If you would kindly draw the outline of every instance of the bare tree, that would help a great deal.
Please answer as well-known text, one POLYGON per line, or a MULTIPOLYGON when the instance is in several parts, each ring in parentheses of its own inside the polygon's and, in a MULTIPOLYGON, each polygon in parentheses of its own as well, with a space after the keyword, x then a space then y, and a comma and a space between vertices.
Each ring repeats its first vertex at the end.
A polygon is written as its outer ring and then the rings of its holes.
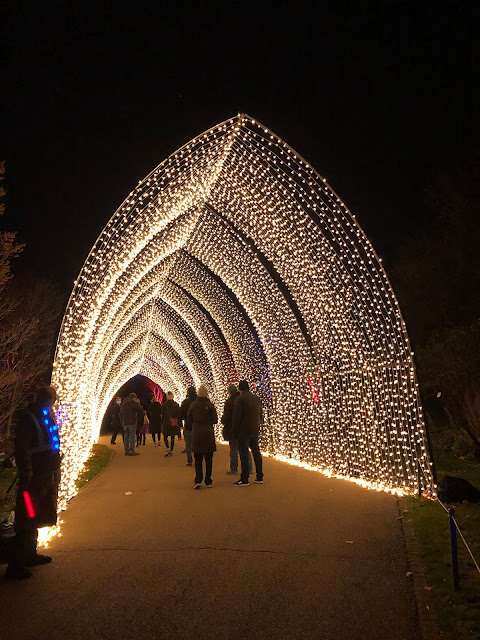
MULTIPOLYGON (((23 245, 17 244, 15 241, 16 234, 13 232, 8 232, 2 231, 0 234, 0 290, 2 289, 10 277, 10 260, 18 255, 23 250, 23 245)), ((0 184, 0 215, 3 215, 5 208, 4 202, 1 202, 5 195, 5 189, 0 184)), ((0 182, 4 180, 5 170, 5 163, 0 161, 0 182)))
MULTIPOLYGON (((3 428, 3 436, 9 439, 14 415, 39 383, 47 381, 50 375, 54 347, 61 311, 61 297, 51 283, 43 279, 22 279, 16 278, 15 283, 5 287, 2 293, 4 316, 0 332, 0 424, 3 428)), ((0 300, 0 313, 2 313, 2 304, 0 300)))

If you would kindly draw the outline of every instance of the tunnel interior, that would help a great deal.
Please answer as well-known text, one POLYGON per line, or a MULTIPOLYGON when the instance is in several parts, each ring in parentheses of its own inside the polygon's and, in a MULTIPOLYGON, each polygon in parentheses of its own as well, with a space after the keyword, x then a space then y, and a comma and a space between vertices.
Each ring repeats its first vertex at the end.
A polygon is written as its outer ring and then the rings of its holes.
POLYGON ((53 381, 60 397, 58 414, 65 450, 62 495, 65 501, 72 494, 75 478, 99 432, 102 419, 114 393, 131 378, 140 374, 181 399, 190 385, 205 384, 220 414, 228 384, 246 378, 263 402, 265 419, 260 436, 263 453, 329 474, 359 481, 376 488, 404 492, 433 487, 432 471, 411 348, 399 306, 380 260, 351 212, 317 172, 277 136, 248 115, 241 114, 197 136, 155 168, 128 196, 100 234, 76 281, 62 325, 55 359, 53 381))

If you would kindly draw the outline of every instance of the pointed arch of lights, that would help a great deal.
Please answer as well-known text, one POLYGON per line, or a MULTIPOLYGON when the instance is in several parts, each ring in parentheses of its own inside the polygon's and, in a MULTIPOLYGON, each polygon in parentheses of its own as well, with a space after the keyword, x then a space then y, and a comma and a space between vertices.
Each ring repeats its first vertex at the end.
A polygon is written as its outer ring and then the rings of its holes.
POLYGON ((320 175, 274 133, 244 113, 207 130, 170 156, 139 183, 109 221, 91 251, 74 286, 59 337, 52 379, 58 390, 63 453, 62 506, 75 492, 75 480, 99 432, 101 419, 115 391, 136 373, 144 374, 181 399, 190 384, 206 383, 216 407, 221 411, 227 384, 246 377, 262 399, 266 417, 260 439, 264 453, 373 487, 402 493, 414 490, 420 480, 424 489, 433 489, 432 471, 410 345, 398 304, 381 263, 353 215, 320 175))

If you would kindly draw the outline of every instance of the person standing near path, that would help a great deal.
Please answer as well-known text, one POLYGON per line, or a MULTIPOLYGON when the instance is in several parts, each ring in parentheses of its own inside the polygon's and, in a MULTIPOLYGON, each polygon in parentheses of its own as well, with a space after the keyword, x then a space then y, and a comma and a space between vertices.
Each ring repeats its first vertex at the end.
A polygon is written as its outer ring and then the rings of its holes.
POLYGON ((259 398, 250 391, 248 382, 244 380, 239 383, 240 394, 236 399, 234 403, 232 422, 232 431, 233 437, 238 439, 238 446, 241 464, 241 479, 234 483, 234 486, 249 486, 249 471, 248 458, 249 448, 252 452, 256 469, 256 476, 255 483, 259 484, 263 484, 263 475, 262 458, 259 447, 258 438, 260 426, 263 420, 263 412, 261 403, 259 398))
POLYGON ((190 419, 188 419, 188 410, 192 402, 194 402, 197 398, 195 387, 192 386, 187 388, 187 396, 181 405, 179 415, 180 420, 183 425, 185 444, 185 450, 187 458, 187 466, 192 466, 192 424, 190 419))
POLYGON ((115 400, 115 404, 112 410, 111 426, 112 430, 111 444, 114 445, 116 444, 116 439, 117 435, 120 430, 122 431, 122 438, 123 436, 123 431, 120 419, 120 407, 123 399, 119 396, 115 400))
POLYGON ((149 427, 153 442, 155 447, 157 446, 156 441, 156 436, 158 440, 158 446, 161 446, 162 420, 162 408, 160 403, 154 398, 153 398, 148 408, 147 413, 150 423, 149 427))
POLYGON ((180 435, 179 420, 179 405, 174 399, 173 393, 169 391, 167 394, 167 401, 162 406, 162 430, 163 432, 165 445, 167 449, 164 457, 169 457, 173 456, 173 451, 175 443, 175 436, 180 435), (170 438, 170 445, 168 439, 168 438, 170 438))
POLYGON ((11 579, 24 579, 33 575, 27 567, 50 563, 52 559, 50 556, 37 554, 38 528, 57 525, 57 499, 60 476, 60 444, 57 426, 52 408, 56 400, 56 391, 52 386, 39 389, 35 401, 29 405, 16 416, 15 434, 15 459, 19 477, 15 514, 15 537, 12 553, 5 576, 11 579))
POLYGON ((137 426, 137 421, 140 415, 143 420, 144 411, 138 401, 137 395, 134 393, 130 393, 130 395, 125 399, 120 408, 120 417, 124 430, 124 443, 125 455, 134 456, 140 454, 135 451, 135 445, 137 426))
MULTIPOLYGON (((223 430, 223 439, 229 442, 230 456, 230 469, 227 473, 235 476, 238 472, 238 440, 232 436, 232 420, 234 403, 239 394, 237 388, 234 384, 228 385, 229 396, 225 402, 221 422, 224 425, 223 430)), ((249 462, 249 471, 251 474, 253 467, 250 452, 248 452, 249 462)))
POLYGON ((203 459, 205 459, 205 485, 209 488, 213 487, 212 474, 213 458, 213 454, 216 450, 216 445, 213 425, 218 422, 218 417, 214 406, 208 398, 208 390, 204 385, 200 385, 197 395, 197 399, 190 404, 187 415, 187 420, 190 420, 192 424, 192 448, 195 459, 195 474, 194 489, 200 489, 203 478, 203 459))

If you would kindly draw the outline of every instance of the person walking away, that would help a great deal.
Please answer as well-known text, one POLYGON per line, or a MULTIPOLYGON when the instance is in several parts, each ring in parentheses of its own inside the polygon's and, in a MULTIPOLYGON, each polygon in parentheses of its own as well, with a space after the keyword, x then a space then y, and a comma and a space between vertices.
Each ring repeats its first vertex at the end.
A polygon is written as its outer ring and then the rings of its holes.
POLYGON ((57 499, 60 476, 60 444, 57 426, 52 408, 56 400, 56 391, 52 386, 39 389, 35 400, 15 416, 15 459, 19 477, 15 514, 15 536, 12 552, 5 576, 11 579, 25 579, 32 575, 28 567, 51 563, 52 557, 37 553, 38 528, 57 525, 57 499))
POLYGON ((249 478, 248 453, 251 449, 256 469, 256 475, 255 484, 264 484, 263 475, 262 457, 259 448, 258 437, 260 426, 263 421, 263 412, 261 403, 259 398, 250 391, 248 382, 244 380, 239 383, 240 394, 236 399, 234 403, 232 422, 232 431, 233 437, 237 439, 241 465, 241 479, 234 483, 234 486, 249 486, 249 478))
POLYGON ((124 430, 124 443, 125 455, 134 456, 140 454, 135 451, 135 443, 137 427, 137 421, 144 413, 143 409, 139 403, 136 393, 130 393, 128 397, 123 402, 120 408, 120 417, 124 430))
POLYGON ((164 437, 165 446, 168 447, 164 457, 169 457, 173 456, 173 451, 175 443, 175 437, 180 435, 179 420, 179 405, 174 399, 173 393, 169 391, 167 394, 167 400, 162 406, 162 430, 164 437), (170 444, 168 440, 170 437, 170 444))
POLYGON ((147 415, 149 419, 149 428, 155 448, 157 446, 156 437, 158 441, 158 446, 161 446, 162 420, 162 408, 160 403, 154 398, 151 402, 147 411, 147 415))
POLYGON ((213 454, 216 450, 215 434, 213 425, 218 422, 218 418, 216 410, 214 406, 208 398, 208 390, 204 385, 200 385, 197 395, 197 399, 190 404, 187 414, 187 420, 190 420, 192 424, 192 448, 195 460, 195 469, 196 473, 194 483, 194 489, 200 489, 203 478, 203 460, 205 460, 205 485, 209 488, 213 487, 212 474, 213 458, 213 454))
MULTIPOLYGON (((229 442, 230 456, 230 470, 226 472, 235 476, 238 472, 238 440, 232 436, 232 420, 234 403, 239 394, 237 388, 234 384, 228 385, 229 396, 225 402, 221 422, 224 426, 222 435, 224 440, 229 442)), ((250 451, 248 451, 249 465, 249 472, 252 473, 253 465, 250 451)))
POLYGON ((180 407, 179 418, 184 431, 185 447, 185 451, 187 458, 187 466, 192 466, 193 461, 192 456, 192 425, 191 421, 188 417, 188 410, 192 402, 196 400, 197 396, 195 388, 192 386, 187 388, 187 396, 183 401, 180 407))
POLYGON ((112 410, 111 425, 112 431, 111 442, 112 446, 116 444, 116 438, 119 431, 122 431, 122 438, 123 436, 123 431, 120 419, 120 407, 123 399, 119 396, 115 399, 115 403, 112 410))
MULTIPOLYGON (((144 410, 142 414, 137 414, 136 435, 136 446, 138 447, 141 445, 142 441, 142 431, 144 423, 144 421, 145 411, 144 410)), ((143 411, 143 408, 141 404, 140 399, 137 397, 135 400, 142 409, 143 411)))

